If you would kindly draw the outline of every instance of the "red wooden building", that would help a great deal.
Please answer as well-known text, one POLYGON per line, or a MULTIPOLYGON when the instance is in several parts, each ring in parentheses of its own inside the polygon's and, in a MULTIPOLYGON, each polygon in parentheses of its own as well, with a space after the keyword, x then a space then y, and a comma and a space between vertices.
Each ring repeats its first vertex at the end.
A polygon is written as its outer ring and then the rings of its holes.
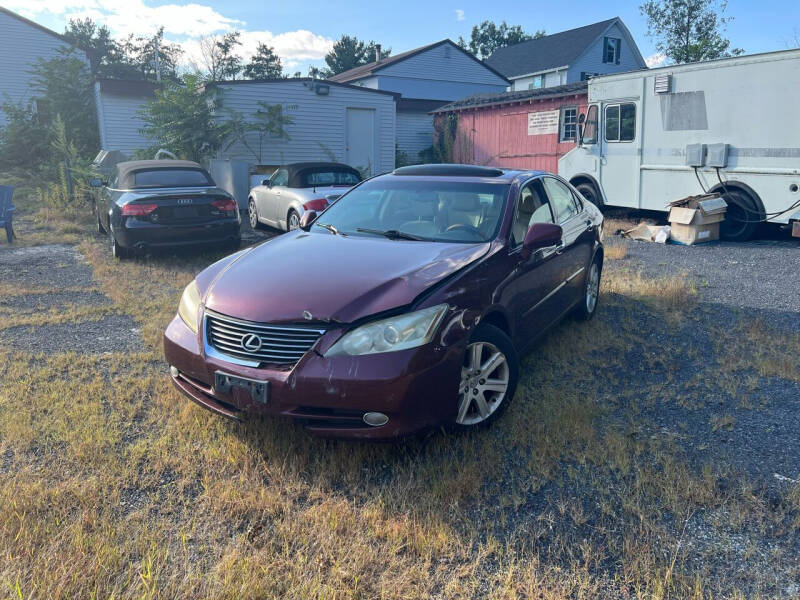
POLYGON ((479 94, 444 106, 434 111, 437 133, 440 137, 437 143, 441 143, 442 132, 446 132, 448 151, 455 162, 523 169, 533 169, 557 172, 558 159, 577 144, 578 115, 585 112, 587 104, 587 82, 578 82, 559 86, 498 94, 479 94))

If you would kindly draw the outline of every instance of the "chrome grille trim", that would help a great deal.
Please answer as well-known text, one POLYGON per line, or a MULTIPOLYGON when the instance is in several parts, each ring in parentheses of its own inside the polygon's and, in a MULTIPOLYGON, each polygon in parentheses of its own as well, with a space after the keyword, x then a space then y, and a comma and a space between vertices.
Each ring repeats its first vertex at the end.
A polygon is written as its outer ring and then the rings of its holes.
POLYGON ((262 363, 283 364, 294 364, 312 348, 326 330, 315 327, 311 327, 275 325, 246 321, 206 310, 204 317, 204 339, 207 353, 226 360, 251 366, 257 366, 262 363), (261 339, 261 347, 255 351, 245 349, 242 344, 243 337, 253 333, 261 339))

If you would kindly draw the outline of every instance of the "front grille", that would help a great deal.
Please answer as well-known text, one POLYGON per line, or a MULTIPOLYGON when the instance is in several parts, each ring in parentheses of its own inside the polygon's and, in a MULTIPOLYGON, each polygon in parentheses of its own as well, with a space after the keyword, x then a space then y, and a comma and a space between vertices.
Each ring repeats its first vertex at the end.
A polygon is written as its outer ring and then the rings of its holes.
POLYGON ((209 345, 221 353, 237 358, 251 361, 278 364, 294 364, 311 348, 325 331, 324 329, 295 325, 289 326, 264 324, 240 320, 214 313, 206 312, 206 334, 209 345), (253 343, 255 335, 261 345, 256 349, 252 343, 249 349, 245 347, 248 341, 253 343))

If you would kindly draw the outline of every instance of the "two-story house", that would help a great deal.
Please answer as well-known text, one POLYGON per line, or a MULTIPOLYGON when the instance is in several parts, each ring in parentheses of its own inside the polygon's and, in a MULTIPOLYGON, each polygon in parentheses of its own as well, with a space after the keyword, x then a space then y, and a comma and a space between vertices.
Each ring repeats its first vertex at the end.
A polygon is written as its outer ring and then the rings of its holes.
POLYGON ((370 63, 338 74, 329 79, 334 82, 345 83, 402 94, 397 103, 396 128, 396 148, 403 153, 409 162, 418 162, 420 152, 433 145, 433 119, 431 111, 455 100, 478 93, 495 93, 504 91, 509 84, 508 80, 494 68, 488 66, 450 40, 447 39, 370 63))
MULTIPOLYGON (((39 59, 47 60, 56 57, 62 49, 70 48, 70 42, 63 36, 5 8, 0 7, 0 72, 4 78, 0 87, 0 105, 7 102, 25 104, 35 99, 32 87, 33 75, 32 69, 39 59)), ((6 122, 5 114, 0 108, 0 126, 6 122)))
POLYGON ((615 18, 497 49, 485 62, 512 82, 510 91, 531 90, 568 84, 588 79, 593 76, 648 68, 631 34, 620 18, 615 18))

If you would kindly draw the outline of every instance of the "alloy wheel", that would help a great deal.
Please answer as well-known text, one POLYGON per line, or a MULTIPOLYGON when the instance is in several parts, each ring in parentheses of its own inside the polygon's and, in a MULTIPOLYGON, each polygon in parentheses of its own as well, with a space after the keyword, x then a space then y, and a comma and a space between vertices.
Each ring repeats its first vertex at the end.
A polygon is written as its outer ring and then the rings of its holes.
POLYGON ((258 221, 257 210, 254 201, 250 200, 248 207, 248 212, 249 222, 251 229, 255 230, 258 225, 258 221))
POLYGON ((475 425, 487 420, 500 406, 505 398, 509 384, 510 371, 506 356, 495 345, 488 342, 475 342, 468 345, 465 358, 465 363, 462 367, 459 391, 459 402, 456 422, 461 425, 475 425))
POLYGON ((290 211, 288 219, 288 232, 299 228, 300 219, 297 213, 293 211, 290 211))
POLYGON ((587 281, 586 290, 586 306, 587 312, 591 314, 595 309, 599 292, 599 269, 596 261, 592 263, 587 281))

